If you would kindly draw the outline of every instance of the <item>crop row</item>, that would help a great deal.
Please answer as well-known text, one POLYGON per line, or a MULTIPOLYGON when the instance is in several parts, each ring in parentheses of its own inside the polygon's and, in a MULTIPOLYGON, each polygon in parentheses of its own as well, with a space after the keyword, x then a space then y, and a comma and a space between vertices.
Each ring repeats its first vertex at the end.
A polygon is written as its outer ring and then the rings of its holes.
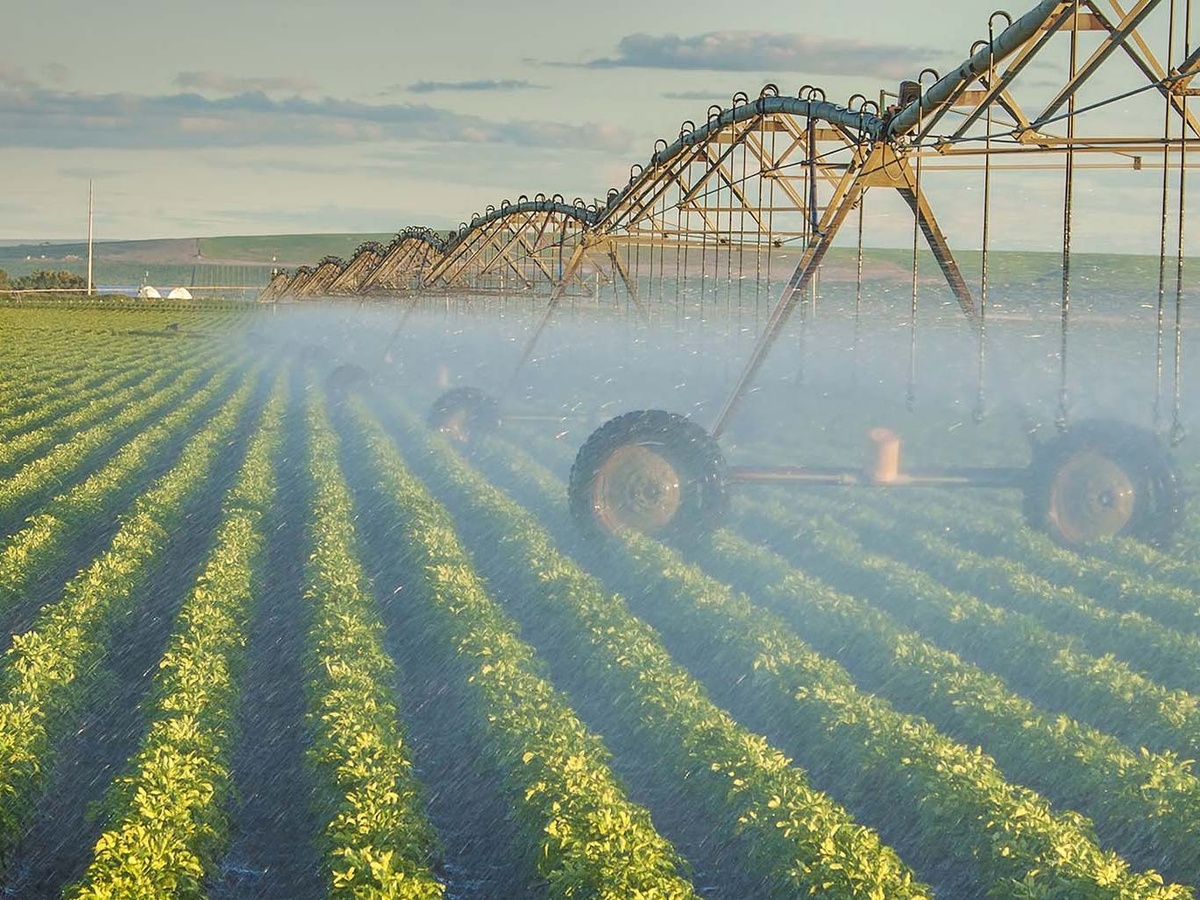
POLYGON ((1200 635, 1167 627, 1139 611, 1117 612, 1096 602, 1074 585, 1058 585, 1035 573, 1022 560, 978 554, 924 528, 897 528, 893 519, 860 508, 830 507, 840 523, 852 529, 865 547, 894 556, 898 555, 952 589, 972 592, 982 600, 1032 616, 1049 629, 1078 637, 1082 645, 1095 654, 1112 653, 1161 683, 1193 692, 1200 690, 1200 635))
POLYGON ((174 632, 160 661, 149 700, 148 729, 126 775, 116 780, 104 804, 106 826, 95 846, 94 858, 81 879, 65 893, 71 897, 116 900, 129 897, 202 896, 205 877, 212 874, 213 862, 229 841, 225 808, 230 796, 230 755, 249 622, 260 581, 268 519, 276 494, 275 458, 278 451, 286 396, 278 386, 250 445, 237 481, 225 498, 214 547, 195 586, 180 609, 174 632))
POLYGON ((310 400, 307 416, 309 435, 308 471, 314 487, 309 529, 311 551, 306 568, 306 599, 311 607, 306 650, 308 717, 312 737, 307 756, 317 774, 317 807, 325 823, 322 838, 330 896, 364 898, 431 898, 443 895, 443 888, 430 869, 435 853, 435 837, 422 809, 422 796, 398 718, 399 701, 393 686, 395 665, 382 646, 382 629, 369 582, 358 559, 353 508, 349 490, 339 472, 336 439, 317 400, 310 400))
POLYGON ((173 323, 199 328, 222 326, 235 329, 244 324, 248 315, 254 315, 257 310, 244 304, 202 306, 170 308, 164 303, 151 307, 119 301, 112 305, 81 309, 77 305, 58 302, 43 304, 22 304, 16 307, 0 307, 0 324, 19 323, 22 335, 40 332, 49 341, 69 345, 80 338, 107 337, 121 334, 132 326, 137 326, 139 335, 148 331, 161 334, 164 326, 173 323))
POLYGON ((95 369, 90 366, 86 358, 81 357, 74 360, 63 359, 57 364, 48 361, 37 367, 28 367, 18 375, 10 376, 0 387, 0 409, 7 411, 9 417, 15 417, 36 409, 49 397, 58 396, 66 386, 90 381, 96 377, 95 369), (36 385, 34 392, 30 392, 30 384, 36 385))
MULTIPOLYGON (((1099 849, 1088 820, 1073 811, 1055 813, 1044 796, 1006 781, 991 756, 948 739, 923 718, 902 714, 881 698, 859 691, 843 667, 817 654, 781 619, 681 559, 675 552, 641 535, 624 535, 609 551, 620 561, 611 576, 629 591, 651 592, 647 614, 656 617, 664 634, 671 633, 727 673, 742 672, 757 700, 773 699, 770 714, 776 723, 806 737, 799 752, 820 766, 856 808, 866 809, 902 833, 914 833, 929 861, 952 858, 990 892, 1006 896, 1085 897, 1189 897, 1192 893, 1183 885, 1165 885, 1155 872, 1134 873, 1118 855, 1099 849)), ((509 448, 499 460, 539 507, 566 524, 562 484, 509 448)))
POLYGON ((51 763, 55 739, 72 720, 96 667, 107 651, 111 631, 135 608, 139 589, 154 566, 161 563, 172 532, 179 527, 189 503, 203 493, 220 454, 244 414, 253 392, 247 384, 186 444, 176 464, 135 501, 108 549, 66 584, 60 600, 43 608, 30 630, 15 636, 0 662, 0 849, 12 843, 33 808, 32 802, 51 763))
POLYGON ((1130 750, 1110 735, 1065 716, 1052 715, 1010 690, 1004 681, 899 625, 891 616, 859 598, 835 590, 791 566, 783 558, 726 530, 718 533, 704 551, 705 569, 727 577, 795 626, 820 651, 832 655, 853 671, 858 682, 907 710, 926 716, 939 727, 967 742, 982 744, 1010 777, 1041 786, 1060 804, 1081 811, 1096 820, 1108 844, 1124 848, 1129 855, 1149 858, 1176 878, 1194 882, 1200 863, 1200 839, 1193 826, 1200 814, 1200 782, 1189 763, 1173 755, 1130 750))
POLYGON ((70 404, 69 409, 59 409, 53 421, 41 427, 28 429, 0 445, 0 472, 11 473, 23 461, 34 455, 43 456, 47 450, 63 438, 86 430, 98 422, 112 417, 114 413, 154 395, 176 376, 176 372, 155 372, 151 370, 134 372, 124 379, 115 379, 93 392, 80 392, 70 404))
POLYGON ((0 436, 0 470, 11 470, 18 461, 53 442, 56 436, 80 430, 80 425, 88 420, 85 410, 91 407, 99 408, 114 395, 121 398, 115 405, 120 405, 136 395, 138 388, 164 379, 169 376, 148 366, 140 370, 130 370, 115 377, 110 371, 98 377, 66 385, 68 391, 49 400, 37 397, 37 406, 22 413, 3 415, 3 432, 0 436))
MULTIPOLYGON (((40 389, 65 381, 140 364, 153 356, 162 357, 162 345, 144 341, 124 340, 108 329, 94 331, 66 328, 60 330, 35 328, 23 317, 5 329, 8 338, 1 354, 14 381, 40 389)), ((217 346, 216 341, 196 341, 195 345, 217 346)), ((13 383, 6 382, 4 388, 6 392, 13 387, 13 383)), ((6 323, 0 318, 0 326, 6 323)))
MULTIPOLYGON (((100 327, 86 328, 80 318, 63 320, 60 327, 38 327, 34 317, 0 310, 0 328, 7 334, 2 355, 10 381, 6 379, 3 396, 13 396, 9 391, 16 385, 41 389, 92 373, 139 364, 151 355, 163 356, 164 343, 129 338, 112 327, 104 327, 103 319, 90 320, 100 327)), ((195 346, 216 347, 219 341, 203 339, 187 342, 195 346)))
POLYGON ((1156 751, 1172 750, 1191 758, 1200 748, 1200 706, 1195 695, 1163 687, 1111 655, 1098 656, 1088 653, 1077 638, 1048 630, 1032 615, 988 604, 967 592, 950 590, 925 572, 887 556, 868 552, 848 529, 827 516, 814 518, 773 503, 754 507, 753 513, 739 517, 739 528, 753 538, 772 546, 807 570, 834 584, 850 587, 934 641, 1001 675, 1016 689, 1037 697, 1050 708, 1057 708, 1112 733, 1135 747, 1144 745, 1156 751))
POLYGON ((178 379, 151 395, 128 405, 115 415, 77 434, 71 439, 24 465, 11 476, 0 481, 0 515, 11 515, 43 498, 69 480, 70 474, 124 434, 135 433, 170 404, 194 391, 204 376, 199 369, 191 368, 181 372, 178 379))
MULTIPOLYGON (((1193 617, 1184 620, 1189 624, 1181 627, 1200 628, 1200 604, 1195 601, 1200 588, 1200 561, 1196 557, 1194 541, 1170 552, 1133 540, 1119 539, 1106 549, 1099 562, 1122 567, 1137 574, 1139 584, 1147 582, 1161 589, 1165 584, 1192 599, 1193 617)), ((1095 577, 1090 567, 1085 567, 1083 578, 1095 577)))
MULTIPOLYGON (((224 370, 177 408, 140 433, 113 455, 107 463, 83 481, 56 496, 29 518, 21 530, 9 536, 0 550, 0 613, 27 598, 30 590, 49 574, 64 556, 74 535, 112 510, 136 483, 139 476, 221 395, 233 374, 224 370)), ((249 387, 242 389, 238 399, 241 403, 249 392, 249 387)))
POLYGON ((891 516, 901 515, 915 528, 943 533, 946 540, 982 556, 1000 557, 1020 561, 1024 569, 1055 584, 1069 586, 1117 612, 1133 611, 1151 617, 1165 626, 1191 633, 1200 633, 1200 567, 1188 561, 1185 554, 1168 554, 1127 538, 1092 547, 1083 553, 1060 547, 1044 534, 1025 526, 1013 504, 997 505, 982 499, 968 502, 958 493, 952 503, 942 494, 924 492, 918 504, 910 497, 881 495, 864 504, 891 516))
POLYGON ((511 789, 516 815, 538 847, 537 866, 552 896, 607 898, 695 898, 695 891, 679 873, 684 865, 673 847, 656 831, 645 808, 629 801, 607 763, 607 752, 598 737, 586 728, 559 692, 543 676, 534 649, 518 637, 516 628, 486 591, 456 533, 450 515, 406 469, 393 446, 375 432, 370 455, 377 480, 377 494, 394 514, 406 561, 419 580, 416 591, 431 609, 431 639, 452 648, 468 671, 480 718, 487 723, 489 753, 511 789))
MULTIPOLYGON (((17 441, 30 443, 30 433, 53 434, 63 419, 95 400, 100 400, 156 374, 163 375, 153 355, 147 354, 134 365, 119 366, 111 361, 94 361, 75 378, 47 386, 41 372, 9 387, 17 397, 0 397, 0 412, 5 449, 0 466, 12 465, 13 451, 9 445, 17 441)), ((61 431, 78 430, 78 420, 61 431)))
POLYGON ((1080 590, 1118 610, 1134 610, 1153 617, 1165 625, 1200 635, 1200 567, 1188 560, 1186 551, 1170 555, 1126 538, 1092 549, 1087 553, 1078 553, 1059 547, 1040 533, 1022 528, 998 528, 988 520, 969 522, 952 536, 957 544, 983 554, 1001 554, 1025 560, 1030 569, 1055 582, 1074 585, 1080 590))
POLYGON ((24 426, 28 415, 41 422, 40 412, 46 406, 70 395, 75 391, 100 384, 116 371, 142 365, 155 356, 151 349, 128 344, 117 345, 94 342, 48 354, 40 341, 35 346, 23 347, 19 343, 7 347, 11 359, 6 360, 6 379, 0 386, 0 409, 6 412, 4 428, 7 433, 15 426, 24 426))
MULTIPOLYGON (((634 730, 645 732, 656 755, 655 763, 676 774, 689 799, 720 824, 726 840, 741 837, 754 872, 762 874, 763 887, 786 897, 801 893, 835 897, 901 898, 930 896, 892 849, 881 845, 876 833, 854 822, 846 811, 809 784, 806 776, 761 736, 744 729, 711 701, 702 687, 672 659, 654 630, 631 614, 621 598, 604 590, 600 583, 559 552, 536 519, 473 471, 440 439, 428 439, 410 422, 405 432, 417 458, 427 461, 442 492, 452 494, 463 510, 461 518, 482 544, 499 550, 529 616, 549 621, 548 628, 568 646, 562 651, 587 666, 588 677, 635 701, 618 705, 634 730)), ((395 465, 389 439, 361 412, 355 419, 355 429, 368 435, 377 466, 395 465)))

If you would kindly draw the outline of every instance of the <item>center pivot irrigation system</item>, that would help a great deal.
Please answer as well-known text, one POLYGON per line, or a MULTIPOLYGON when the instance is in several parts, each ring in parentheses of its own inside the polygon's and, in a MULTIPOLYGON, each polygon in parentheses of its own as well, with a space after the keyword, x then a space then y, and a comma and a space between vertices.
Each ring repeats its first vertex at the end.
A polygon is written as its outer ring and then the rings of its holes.
MULTIPOLYGON (((963 63, 944 76, 928 68, 876 101, 857 94, 843 105, 827 101, 822 89, 807 86, 789 98, 769 84, 755 100, 739 93, 728 108, 712 106, 704 123, 684 122, 674 142, 660 141, 646 166, 633 166, 628 184, 596 204, 542 196, 501 203, 445 238, 421 228, 400 233, 390 248, 374 246, 330 276, 360 294, 403 294, 410 303, 439 292, 459 296, 544 288, 550 297, 516 364, 521 371, 557 308, 599 299, 605 289, 645 316, 689 318, 715 310, 762 330, 712 428, 661 409, 620 414, 596 430, 579 451, 569 479, 570 508, 583 529, 596 535, 627 528, 677 539, 716 528, 728 506, 728 487, 738 483, 983 486, 1021 489, 1027 519, 1069 546, 1122 534, 1157 543, 1169 540, 1182 518, 1183 489, 1169 449, 1184 438, 1181 416, 1186 188, 1189 159, 1200 146, 1200 131, 1189 107, 1200 51, 1191 47, 1191 0, 1044 0, 1019 18, 997 11, 963 63), (875 450, 864 468, 728 467, 718 442, 798 307, 802 350, 805 322, 815 314, 820 266, 844 228, 857 228, 856 348, 862 301, 864 212, 869 193, 901 198, 912 236, 908 399, 915 394, 920 259, 932 255, 961 318, 977 338, 978 417, 983 415, 988 374, 989 251, 996 180, 1014 170, 1038 170, 1057 179, 1061 224, 1061 376, 1055 434, 1036 443, 1029 466, 906 471, 900 466, 898 438, 882 428, 870 433, 875 450), (1154 178, 1160 218, 1153 428, 1110 419, 1071 421, 1068 370, 1072 296, 1072 230, 1078 173, 1101 169, 1154 178), (931 184, 950 177, 972 179, 980 197, 979 281, 969 284, 935 215, 931 184), (1129 134, 1109 134, 1114 120, 1129 134)), ((429 423, 464 441, 501 421, 500 403, 473 388, 457 388, 437 399, 429 423)), ((263 299, 298 294, 281 275, 263 299)), ((303 275, 311 281, 334 261, 303 275)))

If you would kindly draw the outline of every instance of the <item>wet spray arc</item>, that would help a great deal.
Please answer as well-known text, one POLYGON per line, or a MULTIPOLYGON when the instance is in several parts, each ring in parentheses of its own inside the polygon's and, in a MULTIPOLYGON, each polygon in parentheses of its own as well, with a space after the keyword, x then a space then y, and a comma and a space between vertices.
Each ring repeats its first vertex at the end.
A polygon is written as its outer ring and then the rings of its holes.
MULTIPOLYGON (((626 527, 675 538, 717 526, 727 505, 727 487, 735 483, 987 486, 1021 489, 1027 518, 1068 546, 1123 534, 1155 542, 1168 541, 1182 518, 1183 490, 1168 447, 1184 439, 1181 408, 1187 170, 1200 130, 1189 104, 1200 53, 1192 49, 1190 3, 1143 0, 1128 9, 1113 0, 1044 0, 1020 17, 994 12, 966 60, 944 77, 929 68, 876 102, 858 94, 845 104, 830 103, 821 89, 807 86, 789 98, 769 84, 755 100, 739 93, 728 108, 712 106, 704 123, 684 122, 675 142, 660 141, 647 165, 632 167, 629 183, 596 205, 540 196, 490 208, 445 240, 422 229, 402 232, 388 249, 370 248, 371 261, 342 264, 342 286, 362 295, 404 293, 410 309, 430 294, 521 291, 550 296, 516 366, 521 370, 563 300, 604 284, 645 317, 684 319, 721 311, 763 325, 746 365, 710 429, 663 410, 640 410, 606 422, 581 448, 570 481, 571 509, 584 529, 598 534, 626 527), (913 404, 918 366, 919 286, 922 257, 932 256, 964 321, 977 339, 977 418, 985 412, 991 364, 988 354, 989 258, 994 181, 1000 172, 1050 168, 1061 174, 1060 374, 1055 435, 1035 445, 1030 466, 902 471, 897 437, 882 429, 871 433, 875 449, 865 468, 727 467, 718 440, 750 391, 765 361, 797 311, 801 336, 816 307, 820 268, 837 236, 857 227, 857 282, 853 308, 856 346, 862 310, 863 232, 867 193, 896 193, 910 212, 912 240, 907 402, 913 404), (1153 428, 1113 420, 1072 421, 1069 364, 1076 181, 1081 170, 1161 171, 1153 428), (982 174, 979 283, 969 283, 934 210, 929 187, 948 172, 982 174), (1095 125, 1109 107, 1119 107, 1133 134, 1097 133, 1095 125), (1121 66, 1136 79, 1129 89, 1115 90, 1110 74, 1121 66), (1059 87, 1046 92, 1047 61, 1058 62, 1059 87), (1157 131, 1141 127, 1159 116, 1157 131)), ((429 421, 463 440, 501 421, 499 402, 475 389, 459 388, 437 400, 429 421)), ((275 279, 263 299, 325 295, 319 268, 275 279)))

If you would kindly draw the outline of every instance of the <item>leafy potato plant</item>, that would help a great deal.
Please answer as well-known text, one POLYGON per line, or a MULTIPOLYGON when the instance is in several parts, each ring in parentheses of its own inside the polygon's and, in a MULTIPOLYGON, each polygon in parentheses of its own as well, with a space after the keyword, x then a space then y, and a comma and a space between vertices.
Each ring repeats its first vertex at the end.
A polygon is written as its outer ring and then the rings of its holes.
POLYGON ((226 497, 214 547, 196 585, 178 614, 176 627, 158 667, 150 702, 149 727, 126 773, 115 782, 104 805, 107 824, 95 846, 94 857, 82 878, 65 893, 76 900, 150 896, 201 897, 217 857, 229 843, 226 809, 231 790, 230 759, 248 622, 255 602, 261 572, 267 520, 276 493, 275 463, 286 396, 277 387, 234 485, 226 497))

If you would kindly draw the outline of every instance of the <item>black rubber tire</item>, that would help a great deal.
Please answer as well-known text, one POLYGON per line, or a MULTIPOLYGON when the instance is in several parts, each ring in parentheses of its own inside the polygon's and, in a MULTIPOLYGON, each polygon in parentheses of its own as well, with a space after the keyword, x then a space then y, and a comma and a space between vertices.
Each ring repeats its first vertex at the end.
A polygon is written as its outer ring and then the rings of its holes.
POLYGON ((1184 495, 1181 478, 1167 447, 1153 432, 1118 420, 1099 419, 1083 421, 1065 432, 1035 447, 1026 485, 1023 509, 1028 524, 1049 533, 1060 545, 1076 548, 1096 540, 1114 537, 1131 537, 1157 546, 1169 543, 1182 522, 1184 495), (1062 499, 1073 490, 1075 503, 1062 499))
POLYGON ((728 512, 727 467, 718 443, 700 426, 684 416, 660 410, 640 410, 619 415, 595 430, 578 452, 570 474, 569 505, 573 518, 587 535, 601 539, 622 528, 631 528, 674 543, 690 543, 707 535, 720 526, 728 512), (605 470, 623 458, 626 472, 641 472, 646 477, 635 486, 649 486, 648 504, 642 516, 636 510, 626 516, 607 499, 609 476, 605 470), (660 502, 665 492, 667 503, 660 502))
POLYGON ((359 390, 369 385, 370 377, 367 371, 360 366, 351 363, 340 365, 334 368, 326 378, 326 389, 331 401, 335 403, 344 402, 354 391, 359 390))
POLYGON ((429 427, 462 444, 469 444, 488 434, 495 432, 500 426, 501 420, 499 403, 495 398, 475 387, 455 387, 440 395, 434 403, 427 417, 429 427))

